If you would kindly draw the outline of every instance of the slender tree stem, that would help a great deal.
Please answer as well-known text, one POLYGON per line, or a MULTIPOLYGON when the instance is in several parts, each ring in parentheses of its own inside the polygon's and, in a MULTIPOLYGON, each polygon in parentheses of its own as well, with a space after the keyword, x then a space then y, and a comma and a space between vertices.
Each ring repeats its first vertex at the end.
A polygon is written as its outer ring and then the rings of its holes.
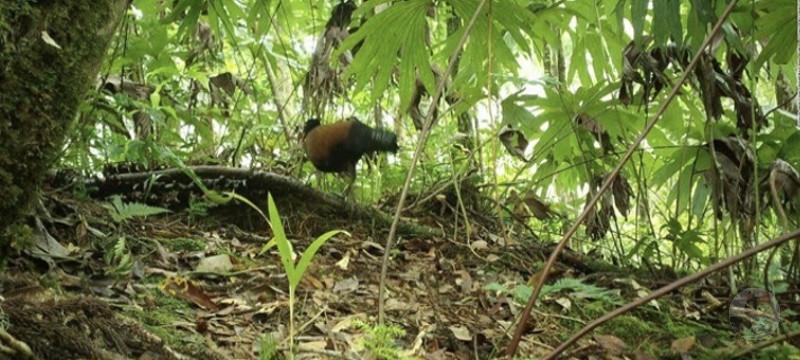
MULTIPOLYGON (((442 75, 440 79, 425 118, 425 122, 411 162, 408 171, 400 197, 398 201, 389 233, 386 240, 382 262, 379 286, 378 313, 378 320, 380 325, 384 324, 385 314, 384 308, 385 294, 385 283, 390 253, 392 248, 403 206, 408 193, 411 181, 417 162, 426 143, 431 130, 434 117, 439 101, 444 91, 444 87, 446 82, 446 76, 442 75)), ((482 0, 478 5, 468 24, 463 33, 458 45, 450 56, 448 66, 446 70, 443 74, 450 74, 460 53, 468 38, 468 36, 484 6, 488 0, 482 0)))

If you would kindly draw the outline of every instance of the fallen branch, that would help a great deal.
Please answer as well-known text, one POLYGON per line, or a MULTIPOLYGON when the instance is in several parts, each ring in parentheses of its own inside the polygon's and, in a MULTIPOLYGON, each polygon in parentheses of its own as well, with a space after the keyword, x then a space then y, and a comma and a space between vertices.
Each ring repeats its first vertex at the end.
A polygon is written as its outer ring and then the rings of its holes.
MULTIPOLYGON (((374 208, 361 206, 344 200, 338 197, 314 189, 291 177, 273 173, 249 169, 207 165, 186 167, 197 175, 204 183, 213 180, 224 178, 230 180, 245 180, 248 190, 278 194, 296 194, 315 204, 326 206, 339 210, 343 216, 367 220, 374 220, 387 227, 392 223, 392 218, 386 214, 374 208)), ((171 168, 160 170, 117 174, 108 176, 104 179, 95 179, 89 182, 88 187, 97 187, 97 193, 106 196, 112 193, 119 193, 121 188, 129 187, 142 182, 156 177, 161 181, 190 180, 183 169, 171 168)), ((429 237, 443 237, 440 230, 404 221, 399 224, 399 230, 405 234, 429 237)))
POLYGON ((644 297, 623 306, 593 321, 581 329, 543 358, 544 360, 553 359, 557 357, 568 347, 600 325, 616 317, 632 310, 655 299, 659 298, 681 287, 699 280, 768 249, 779 246, 789 241, 800 237, 800 228, 778 238, 751 248, 708 267, 700 272, 684 277, 655 291, 644 297))

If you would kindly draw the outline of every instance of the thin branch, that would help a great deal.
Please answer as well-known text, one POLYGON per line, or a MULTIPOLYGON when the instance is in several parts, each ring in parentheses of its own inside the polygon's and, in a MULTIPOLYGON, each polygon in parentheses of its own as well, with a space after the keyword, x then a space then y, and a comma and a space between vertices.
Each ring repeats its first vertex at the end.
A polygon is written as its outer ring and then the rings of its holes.
POLYGON ((531 311, 554 264, 566 244, 577 231, 579 226, 585 221, 600 199, 615 180, 623 167, 656 124, 671 102, 676 96, 682 85, 687 79, 697 64, 705 49, 720 30, 721 26, 736 5, 737 0, 732 0, 725 9, 717 22, 705 39, 682 75, 656 113, 648 122, 642 132, 630 146, 617 165, 605 179, 600 188, 585 206, 582 212, 565 234, 549 258, 541 272, 542 275, 537 282, 522 314, 515 330, 514 335, 505 350, 505 354, 514 357, 523 333, 529 321, 531 311))
MULTIPOLYGON (((443 75, 440 79, 425 118, 425 122, 417 146, 413 155, 399 200, 396 209, 387 239, 385 244, 380 276, 378 309, 379 315, 379 324, 383 324, 385 316, 384 312, 385 288, 386 276, 388 268, 389 255, 393 244, 404 203, 407 196, 413 174, 418 160, 426 143, 431 130, 435 113, 446 83, 446 76, 443 75)), ((453 68, 457 58, 465 44, 472 29, 481 11, 488 0, 482 0, 478 5, 475 12, 472 16, 458 44, 449 60, 448 66, 444 74, 449 74, 453 68)))
POLYGON ((732 359, 740 358, 757 351, 777 343, 791 339, 796 337, 800 337, 800 330, 792 332, 772 339, 765 340, 754 345, 750 347, 744 349, 738 352, 731 356, 732 359))
POLYGON ((628 312, 640 306, 665 295, 681 287, 699 280, 751 257, 761 252, 771 248, 776 247, 796 238, 800 238, 800 229, 797 229, 792 232, 770 241, 751 248, 737 255, 728 258, 722 261, 708 267, 702 271, 682 278, 651 293, 647 296, 640 298, 605 315, 595 320, 584 327, 543 358, 543 360, 555 359, 560 354, 568 347, 573 344, 582 337, 604 323, 620 315, 628 312))

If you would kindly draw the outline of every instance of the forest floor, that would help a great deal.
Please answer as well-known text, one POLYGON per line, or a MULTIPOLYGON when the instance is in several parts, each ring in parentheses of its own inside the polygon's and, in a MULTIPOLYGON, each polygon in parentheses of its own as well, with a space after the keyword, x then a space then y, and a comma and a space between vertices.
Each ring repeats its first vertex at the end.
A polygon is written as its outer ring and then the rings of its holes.
MULTIPOLYGON (((253 211, 239 204, 210 208, 199 202, 170 214, 125 218, 109 202, 80 197, 66 191, 47 190, 31 238, 37 248, 10 262, 0 277, 0 328, 31 346, 33 353, 43 359, 92 358, 120 358, 267 359, 288 349, 288 282, 275 249, 259 254, 271 235, 268 225, 253 211)), ((350 235, 338 235, 322 246, 302 280, 296 294, 294 351, 297 359, 366 359, 375 358, 486 359, 495 357, 511 338, 514 322, 531 290, 527 285, 545 257, 521 232, 502 237, 492 226, 475 219, 468 243, 463 230, 454 235, 453 214, 430 208, 416 209, 407 220, 441 229, 447 236, 426 238, 402 233, 389 263, 386 310, 389 327, 377 326, 377 300, 382 251, 388 228, 343 217, 339 211, 287 195, 275 197, 289 237, 298 253, 319 235, 334 228, 348 231, 350 235)), ((712 278, 610 321, 569 349, 565 358, 594 359, 719 358, 721 350, 744 350, 756 342, 760 334, 751 327, 738 328, 729 313, 727 290, 721 278, 712 278)), ((559 264, 534 311, 532 326, 522 340, 519 358, 538 359, 593 319, 670 281, 665 276, 625 270, 592 271, 559 264)), ((786 343, 755 352, 758 358, 800 358, 796 348, 786 343)), ((0 353, 0 359, 15 357, 0 353)))

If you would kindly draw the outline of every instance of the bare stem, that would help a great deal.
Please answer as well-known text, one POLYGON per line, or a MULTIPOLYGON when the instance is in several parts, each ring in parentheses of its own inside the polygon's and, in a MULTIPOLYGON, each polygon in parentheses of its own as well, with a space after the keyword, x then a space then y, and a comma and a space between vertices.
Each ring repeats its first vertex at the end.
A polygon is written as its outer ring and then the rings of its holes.
MULTIPOLYGON (((446 82, 446 76, 441 76, 427 113, 421 134, 411 161, 401 194, 395 211, 389 233, 386 240, 382 262, 379 286, 378 321, 380 325, 384 324, 384 319, 385 283, 390 253, 392 248, 403 206, 407 196, 411 181, 417 162, 426 143, 431 130, 434 117, 440 99, 444 91, 444 87, 446 82)), ((450 74, 461 51, 466 42, 471 31, 481 11, 488 0, 482 0, 478 5, 468 24, 463 33, 458 45, 450 56, 448 66, 446 70, 443 74, 450 74)))

